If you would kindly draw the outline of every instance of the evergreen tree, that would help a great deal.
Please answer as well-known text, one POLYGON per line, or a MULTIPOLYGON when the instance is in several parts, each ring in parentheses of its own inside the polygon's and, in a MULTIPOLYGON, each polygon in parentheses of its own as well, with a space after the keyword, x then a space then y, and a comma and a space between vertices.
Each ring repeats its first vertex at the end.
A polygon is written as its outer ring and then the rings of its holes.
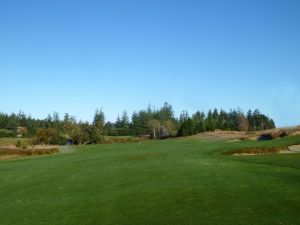
POLYGON ((129 135, 129 125, 130 127, 129 118, 127 112, 128 111, 123 111, 121 121, 121 125, 120 123, 121 127, 120 126, 121 130, 121 135, 129 135))
POLYGON ((229 118, 228 113, 227 113, 223 110, 221 109, 220 111, 218 123, 219 129, 224 130, 229 130, 230 128, 229 118))
POLYGON ((202 112, 197 111, 192 117, 194 125, 195 131, 193 132, 198 133, 204 132, 206 131, 205 118, 205 114, 202 112))
POLYGON ((105 118, 104 112, 100 109, 101 110, 97 109, 96 110, 94 115, 93 124, 98 130, 98 132, 102 133, 104 132, 105 118))
POLYGON ((209 110, 206 118, 206 129, 209 131, 214 131, 216 128, 216 122, 215 117, 212 112, 213 111, 209 110))

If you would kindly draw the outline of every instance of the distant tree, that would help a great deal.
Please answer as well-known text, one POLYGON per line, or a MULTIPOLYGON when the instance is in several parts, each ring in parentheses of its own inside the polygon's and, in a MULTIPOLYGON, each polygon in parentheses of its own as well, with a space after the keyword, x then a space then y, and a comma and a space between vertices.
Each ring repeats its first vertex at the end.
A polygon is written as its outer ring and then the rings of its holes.
POLYGON ((215 117, 210 109, 207 114, 206 121, 206 129, 209 131, 214 131, 216 128, 216 121, 215 117))
POLYGON ((138 136, 140 133, 140 120, 138 114, 135 112, 133 112, 131 119, 130 129, 130 133, 133 135, 134 135, 138 136))
POLYGON ((115 126, 118 130, 119 129, 122 127, 122 122, 120 117, 118 113, 117 121, 116 119, 115 126))
POLYGON ((95 126, 91 126, 89 130, 89 139, 91 140, 89 140, 91 144, 100 144, 102 142, 103 138, 99 131, 98 130, 95 126))
POLYGON ((145 135, 149 134, 149 128, 148 130, 149 121, 154 118, 153 117, 151 110, 149 113, 149 111, 141 110, 140 112, 139 110, 137 117, 135 121, 135 126, 138 131, 138 135, 145 135))
POLYGON ((73 142, 73 144, 77 145, 82 143, 82 136, 80 126, 76 125, 77 126, 74 126, 70 134, 70 136, 73 142))
POLYGON ((98 132, 102 133, 104 132, 105 118, 104 112, 100 109, 96 109, 93 120, 93 125, 97 128, 98 132))
POLYGON ((254 129, 255 130, 261 130, 261 122, 260 118, 261 120, 261 115, 259 110, 258 109, 254 110, 252 117, 253 115, 254 129))
MULTIPOLYGON (((91 133, 91 127, 88 122, 82 122, 80 121, 78 125, 79 125, 80 130, 79 135, 79 144, 87 144, 91 143, 91 137, 90 139, 91 133)), ((95 129, 99 129, 97 128, 95 127, 95 129)), ((97 133, 99 133, 98 131, 97 133)))
POLYGON ((71 116, 67 113, 64 115, 63 126, 63 132, 68 136, 72 136, 70 135, 74 132, 73 131, 76 127, 76 123, 77 123, 75 118, 71 116))
POLYGON ((273 119, 269 119, 269 129, 273 129, 277 127, 276 126, 275 123, 273 119))
POLYGON ((117 136, 118 134, 116 129, 115 124, 109 121, 105 124, 105 125, 104 129, 106 134, 110 136, 117 136))
POLYGON ((251 110, 248 110, 247 114, 248 126, 248 130, 250 131, 254 131, 255 129, 255 124, 252 112, 251 110))
POLYGON ((121 127, 125 129, 128 129, 129 127, 129 118, 127 112, 128 111, 123 111, 121 121, 121 127))
POLYGON ((218 129, 220 129, 221 125, 219 123, 219 114, 217 109, 214 109, 212 116, 212 118, 213 130, 218 129))
POLYGON ((115 124, 115 128, 117 133, 117 135, 124 136, 129 135, 130 133, 129 129, 130 125, 129 118, 127 112, 128 111, 123 111, 121 118, 120 118, 119 114, 118 116, 115 124))
POLYGON ((189 116, 187 111, 183 111, 180 116, 180 127, 178 131, 178 136, 187 136, 195 134, 195 129, 194 122, 189 116))
POLYGON ((219 118, 218 122, 219 126, 219 129, 224 130, 228 130, 230 129, 230 125, 228 113, 221 109, 219 114, 219 118))
POLYGON ((199 133, 204 132, 206 131, 205 118, 205 114, 202 112, 197 111, 192 117, 192 118, 194 122, 195 133, 199 133))
POLYGON ((158 116, 157 117, 159 118, 156 118, 162 122, 170 120, 173 121, 175 120, 174 115, 174 113, 172 105, 171 105, 166 102, 165 102, 162 108, 157 112, 158 116))
POLYGON ((159 137, 162 138, 175 137, 177 134, 177 128, 175 122, 171 120, 166 120, 168 121, 164 121, 161 125, 160 128, 159 137))
POLYGON ((248 121, 246 117, 245 117, 243 113, 239 113, 238 120, 238 130, 241 131, 247 131, 248 129, 248 121))
POLYGON ((149 129, 151 136, 151 137, 155 139, 159 137, 159 133, 160 131, 161 125, 160 121, 159 121, 155 119, 151 119, 148 124, 149 129))
POLYGON ((181 123, 181 126, 178 132, 178 136, 187 136, 195 134, 194 132, 195 132, 194 124, 192 119, 190 118, 187 119, 181 123))
POLYGON ((42 144, 47 144, 49 145, 51 141, 51 140, 54 136, 55 134, 55 130, 52 128, 39 128, 37 131, 36 136, 38 139, 41 145, 42 144))
POLYGON ((181 113, 179 118, 179 122, 182 123, 188 119, 189 119, 189 116, 188 111, 184 110, 185 111, 181 111, 183 112, 181 113))

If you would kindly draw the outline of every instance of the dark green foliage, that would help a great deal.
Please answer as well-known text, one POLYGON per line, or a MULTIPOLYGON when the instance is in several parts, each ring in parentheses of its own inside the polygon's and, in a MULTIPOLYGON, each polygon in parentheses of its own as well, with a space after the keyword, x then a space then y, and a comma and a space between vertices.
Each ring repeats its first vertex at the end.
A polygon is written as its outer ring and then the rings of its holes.
POLYGON ((93 125, 97 128, 100 133, 103 133, 104 132, 105 118, 104 112, 101 110, 97 109, 95 113, 93 121, 93 125))
POLYGON ((275 128, 275 124, 273 120, 269 118, 265 115, 260 113, 260 112, 257 108, 253 113, 249 110, 247 114, 247 117, 249 125, 249 130, 252 131, 263 130, 267 129, 271 129, 275 128))
POLYGON ((37 131, 36 136, 39 144, 43 144, 60 145, 64 145, 67 143, 67 139, 66 136, 59 132, 59 131, 52 128, 39 128, 37 131))
POLYGON ((53 136, 49 142, 49 144, 54 145, 65 145, 67 143, 67 139, 65 135, 60 134, 56 132, 53 136))
POLYGON ((189 136, 195 134, 195 128, 193 120, 190 118, 185 119, 182 123, 181 121, 181 126, 178 132, 178 136, 189 136))
POLYGON ((127 112, 125 111, 123 111, 121 119, 118 115, 117 121, 115 125, 116 131, 119 136, 125 136, 130 134, 130 129, 129 131, 130 125, 129 118, 127 112))
POLYGON ((246 116, 239 110, 234 109, 227 113, 223 110, 218 111, 217 109, 209 110, 207 114, 198 111, 190 117, 187 112, 182 113, 178 120, 174 115, 174 111, 172 105, 165 103, 162 107, 156 110, 149 105, 147 109, 132 113, 131 120, 125 110, 117 119, 115 123, 109 121, 105 123, 105 116, 103 110, 96 109, 92 123, 76 121, 75 118, 66 113, 61 121, 58 113, 49 114, 46 119, 34 119, 21 112, 11 115, 0 113, 0 137, 14 137, 17 135, 21 137, 35 137, 39 129, 51 129, 55 135, 51 138, 40 138, 40 143, 54 143, 61 144, 65 143, 65 139, 72 139, 75 144, 101 143, 102 135, 117 136, 125 136, 132 135, 137 136, 150 135, 154 138, 165 138, 180 135, 190 135, 208 131, 222 130, 245 131, 254 131, 275 128, 275 124, 273 120, 256 110, 253 113, 249 110, 246 116))
POLYGON ((115 124, 109 121, 105 124, 104 130, 105 128, 105 134, 109 136, 117 136, 118 134, 116 129, 115 124))
POLYGON ((206 130, 205 120, 205 116, 204 112, 200 112, 198 111, 192 116, 192 120, 194 121, 194 133, 198 133, 205 132, 206 130))
POLYGON ((0 129, 0 138, 11 137, 16 137, 16 132, 11 130, 4 129, 0 129))
POLYGON ((103 138, 100 131, 99 131, 97 127, 93 126, 92 126, 89 131, 89 135, 90 143, 93 144, 98 144, 102 143, 102 140, 103 138))
POLYGON ((17 148, 21 148, 22 144, 23 143, 19 140, 18 139, 15 145, 17 148))
POLYGON ((213 115, 212 111, 210 110, 209 110, 207 115, 206 122, 206 130, 209 131, 213 131, 217 128, 216 126, 217 124, 216 115, 213 115))

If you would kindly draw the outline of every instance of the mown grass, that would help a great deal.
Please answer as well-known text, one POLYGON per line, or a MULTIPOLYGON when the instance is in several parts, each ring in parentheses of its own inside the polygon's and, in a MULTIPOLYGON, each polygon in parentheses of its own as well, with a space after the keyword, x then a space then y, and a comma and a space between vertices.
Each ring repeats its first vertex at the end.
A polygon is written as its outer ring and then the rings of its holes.
POLYGON ((248 156, 225 156, 224 152, 245 148, 264 146, 286 146, 300 143, 300 137, 295 137, 263 142, 247 141, 236 142, 212 141, 185 139, 158 141, 152 141, 140 143, 82 146, 77 147, 77 151, 70 154, 59 154, 38 158, 30 158, 0 162, 0 225, 29 225, 44 224, 61 225, 74 224, 78 225, 113 224, 141 224, 145 225, 150 224, 252 224, 300 224, 299 212, 300 208, 300 154, 292 154, 248 156))

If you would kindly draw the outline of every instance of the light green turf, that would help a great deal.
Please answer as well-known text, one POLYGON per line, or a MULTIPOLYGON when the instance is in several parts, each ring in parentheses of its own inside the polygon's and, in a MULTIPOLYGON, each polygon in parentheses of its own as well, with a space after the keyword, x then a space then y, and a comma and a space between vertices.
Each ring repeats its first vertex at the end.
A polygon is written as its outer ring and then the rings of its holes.
POLYGON ((113 224, 132 225, 139 224, 143 225, 152 224, 170 225, 179 224, 214 224, 219 225, 248 224, 293 225, 300 224, 300 154, 248 156, 224 156, 222 152, 240 148, 264 145, 275 146, 300 143, 300 137, 293 137, 274 141, 260 142, 249 141, 243 142, 205 141, 201 140, 183 139, 125 144, 82 146, 72 153, 0 162, 0 225, 80 225, 113 224))

